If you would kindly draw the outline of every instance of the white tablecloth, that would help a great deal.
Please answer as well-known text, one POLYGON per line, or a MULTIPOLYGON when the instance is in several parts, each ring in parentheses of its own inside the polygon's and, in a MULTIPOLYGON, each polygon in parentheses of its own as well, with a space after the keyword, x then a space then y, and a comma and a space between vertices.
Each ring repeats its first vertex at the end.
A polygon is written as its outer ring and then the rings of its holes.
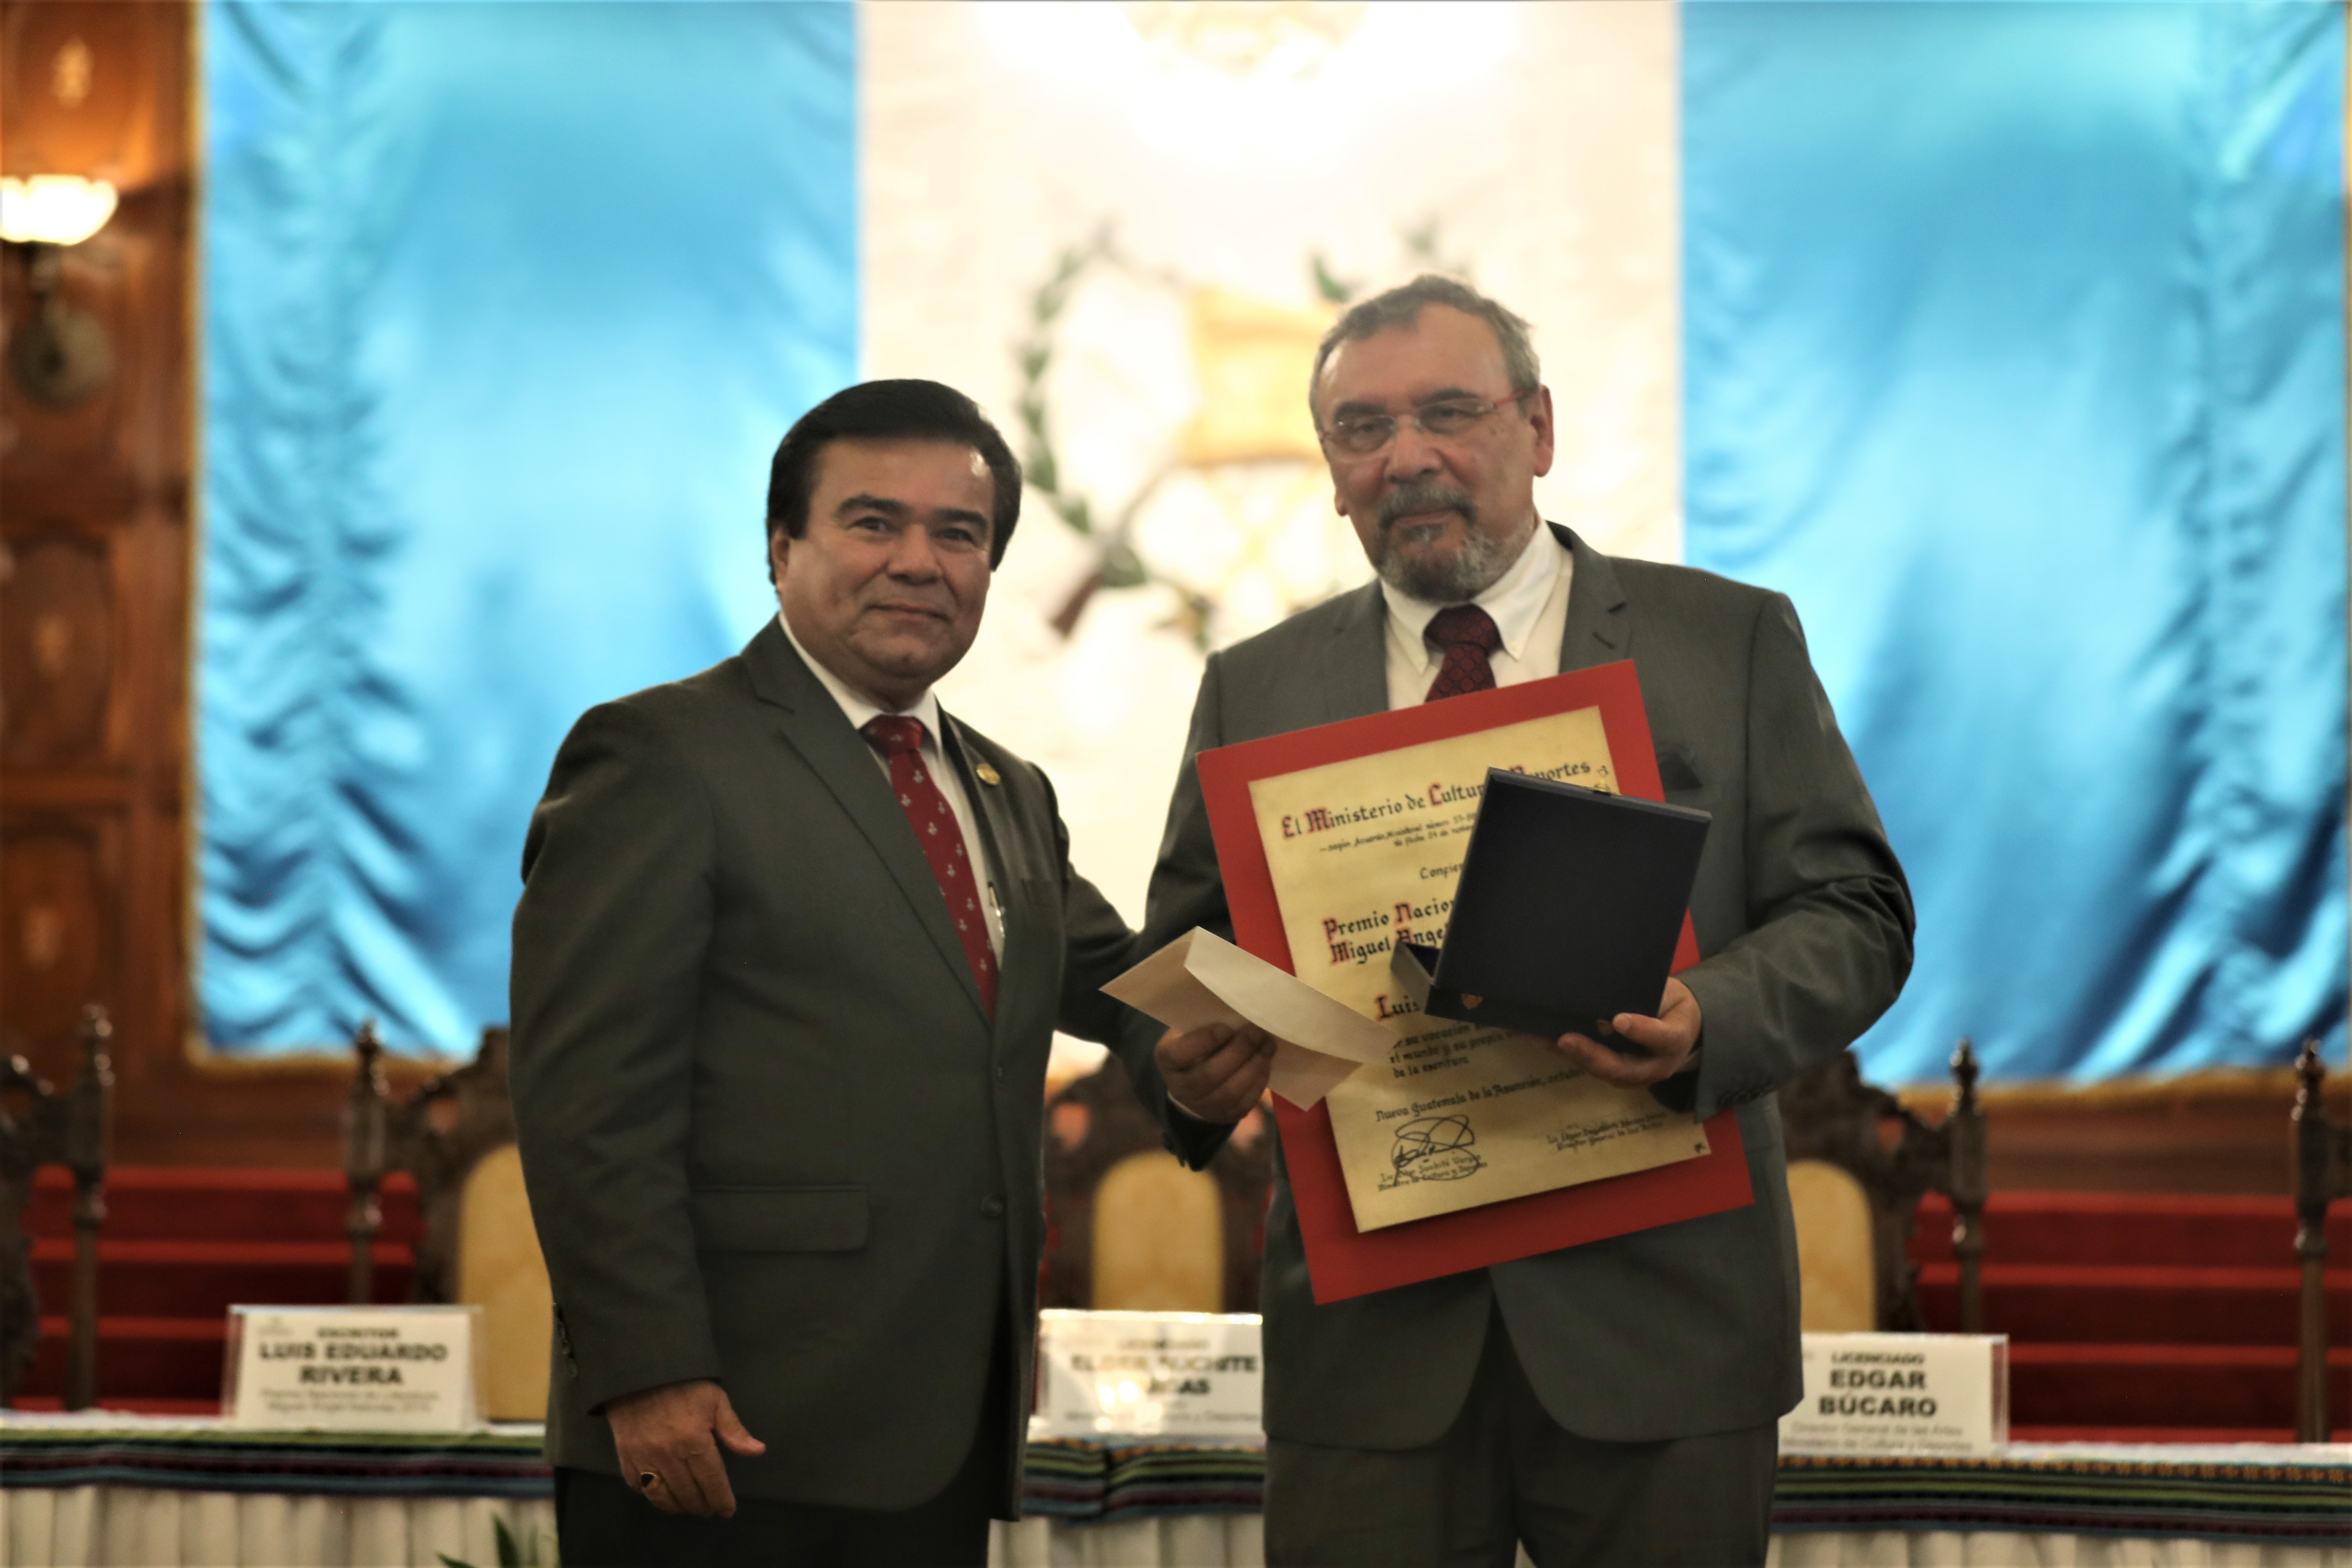
POLYGON ((1773 1537, 1769 1568, 2352 1568, 2352 1548, 2296 1544, 1982 1531, 1879 1531, 1858 1532, 1813 1532, 1773 1537))
POLYGON ((549 1500, 488 1498, 354 1498, 186 1491, 112 1485, 0 1489, 0 1562, 11 1568, 158 1568, 179 1564, 294 1568, 346 1564, 377 1568, 442 1568, 442 1553, 478 1568, 498 1564, 494 1521, 502 1518, 526 1553, 536 1536, 541 1567, 554 1563, 554 1511, 549 1500))
MULTIPOLYGON (((444 1556, 485 1568, 497 1563, 496 1522, 503 1520, 530 1562, 555 1568, 553 1506, 546 1498, 514 1495, 434 1496, 432 1476, 411 1478, 412 1495, 213 1491, 107 1481, 74 1485, 61 1473, 59 1485, 0 1485, 0 1568, 97 1565, 255 1564, 281 1568, 407 1564, 440 1568, 444 1556)), ((2352 1545, 1931 1528, 1800 1529, 1773 1538, 1772 1568, 2352 1568, 2352 1545)), ((1203 1513, 1090 1522, 1039 1518, 993 1527, 992 1568, 1264 1568, 1260 1517, 1250 1513, 1203 1513)), ((2342 1467, 2352 1496, 2352 1448, 2268 1447, 2216 1448, 2068 1446, 2013 1448, 2011 1458, 2030 1463, 2342 1467)), ((71 1417, 0 1412, 0 1435, 17 1427, 162 1437, 218 1424, 165 1421, 95 1412, 71 1417)), ((506 1489, 528 1487, 537 1458, 535 1428, 499 1433, 505 1464, 524 1467, 506 1489)), ((478 1479, 496 1456, 467 1454, 478 1491, 498 1489, 478 1479)), ((387 1440, 358 1438, 373 1451, 387 1440)))
POLYGON ((1261 1519, 1257 1514, 1224 1514, 1123 1521, 1087 1524, 1034 1518, 993 1526, 990 1557, 991 1568, 1265 1568, 1261 1519))
MULTIPOLYGON (((12 1568, 163 1568, 167 1565, 259 1565, 263 1568, 441 1567, 439 1552, 482 1568, 497 1563, 492 1520, 503 1517, 520 1543, 538 1536, 541 1568, 554 1565, 552 1504, 540 1500, 456 1499, 381 1500, 185 1492, 112 1486, 0 1490, 0 1560, 12 1568)), ((1771 1568, 2352 1568, 2352 1549, 2175 1540, 2117 1539, 2056 1534, 1884 1531, 1780 1536, 1772 1541, 1771 1568)), ((994 1526, 991 1568, 1265 1568, 1258 1517, 1223 1515, 1073 1525, 1040 1519, 994 1526)))

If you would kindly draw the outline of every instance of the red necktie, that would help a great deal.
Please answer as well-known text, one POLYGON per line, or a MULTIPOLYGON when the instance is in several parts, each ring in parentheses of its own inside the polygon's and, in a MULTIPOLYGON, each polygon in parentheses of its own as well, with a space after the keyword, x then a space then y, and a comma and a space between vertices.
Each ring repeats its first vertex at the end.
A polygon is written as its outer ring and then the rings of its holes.
POLYGON ((989 939, 984 912, 977 901, 985 892, 974 871, 962 834, 947 799, 930 777, 919 753, 925 728, 919 720, 903 716, 878 716, 866 722, 861 731, 871 745, 887 756, 892 784, 944 897, 988 1014, 993 1018, 999 967, 989 939))
POLYGON ((1500 634, 1486 611, 1475 605, 1464 605, 1442 609, 1430 618, 1424 632, 1426 641, 1444 650, 1444 659, 1425 697, 1429 701, 1496 689, 1489 655, 1501 645, 1500 634))

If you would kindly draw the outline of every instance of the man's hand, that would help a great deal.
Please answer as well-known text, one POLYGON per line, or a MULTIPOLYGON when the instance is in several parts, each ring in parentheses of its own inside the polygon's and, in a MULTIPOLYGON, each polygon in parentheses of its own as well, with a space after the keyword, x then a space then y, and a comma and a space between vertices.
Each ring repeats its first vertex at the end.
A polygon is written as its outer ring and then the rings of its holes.
POLYGON ((1255 1026, 1213 1024, 1185 1033, 1169 1029, 1155 1047, 1155 1058, 1169 1096, 1179 1107, 1206 1122, 1227 1123, 1236 1122, 1259 1101, 1269 1081, 1276 1045, 1275 1038, 1255 1026))
POLYGON ((716 1382, 702 1380, 666 1385, 613 1400, 604 1407, 615 1439, 623 1479, 663 1511, 707 1517, 732 1517, 737 1503, 717 1445, 746 1457, 763 1453, 766 1446, 749 1433, 738 1419, 723 1389, 716 1382))
POLYGON ((1598 1079, 1622 1087, 1637 1088, 1657 1083, 1683 1069, 1698 1042, 1702 1021, 1699 1005, 1679 979, 1668 978, 1658 1016, 1620 1014, 1611 1020, 1612 1028, 1637 1051, 1621 1052, 1579 1033, 1564 1034, 1556 1043, 1556 1047, 1598 1079))

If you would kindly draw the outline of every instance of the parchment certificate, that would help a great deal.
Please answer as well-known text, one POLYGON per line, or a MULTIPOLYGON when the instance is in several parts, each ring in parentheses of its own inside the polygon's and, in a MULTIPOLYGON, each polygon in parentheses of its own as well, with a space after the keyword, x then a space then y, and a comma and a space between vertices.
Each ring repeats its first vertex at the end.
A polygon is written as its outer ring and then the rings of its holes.
POLYGON ((1439 943, 1490 766, 1613 792, 1614 775, 1599 709, 1585 709, 1250 782, 1251 801, 1297 977, 1401 1034, 1387 1063, 1365 1066, 1328 1092, 1332 1129, 1358 1229, 1367 1230, 1691 1159, 1709 1151, 1696 1119, 1666 1110, 1645 1089, 1622 1089, 1590 1077, 1541 1039, 1439 1018, 1417 1027, 1412 1003, 1391 974, 1388 955, 1398 940, 1439 943))

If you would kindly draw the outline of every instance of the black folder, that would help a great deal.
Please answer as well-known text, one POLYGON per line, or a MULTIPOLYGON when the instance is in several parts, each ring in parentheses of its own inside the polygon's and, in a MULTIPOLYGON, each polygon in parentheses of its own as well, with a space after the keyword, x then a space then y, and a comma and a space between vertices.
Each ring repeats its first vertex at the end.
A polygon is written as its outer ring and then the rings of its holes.
POLYGON ((1430 1015, 1553 1037, 1572 1031, 1615 1044, 1609 1020, 1621 1012, 1654 1016, 1661 1003, 1711 817, 1706 813, 1492 769, 1465 858, 1442 949, 1399 943, 1391 965, 1430 1015))

